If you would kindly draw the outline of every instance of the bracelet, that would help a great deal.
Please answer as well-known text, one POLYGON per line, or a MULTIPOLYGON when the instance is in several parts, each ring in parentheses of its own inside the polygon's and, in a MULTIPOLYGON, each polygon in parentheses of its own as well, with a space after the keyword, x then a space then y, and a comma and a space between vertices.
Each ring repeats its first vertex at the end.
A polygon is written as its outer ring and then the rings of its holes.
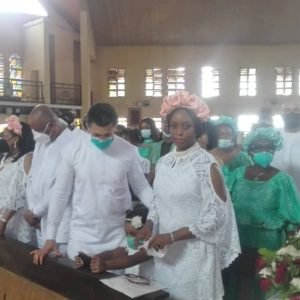
POLYGON ((173 232, 171 232, 170 235, 172 243, 173 245, 175 241, 173 232))

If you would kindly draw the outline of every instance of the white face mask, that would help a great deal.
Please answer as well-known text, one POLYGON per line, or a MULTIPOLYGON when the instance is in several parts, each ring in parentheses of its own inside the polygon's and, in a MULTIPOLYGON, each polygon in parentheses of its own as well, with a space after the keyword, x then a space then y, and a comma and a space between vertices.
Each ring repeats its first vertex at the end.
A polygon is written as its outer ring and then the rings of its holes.
POLYGON ((151 130, 149 129, 141 129, 140 132, 141 132, 141 136, 145 139, 147 139, 151 138, 151 130))
POLYGON ((233 145, 233 141, 230 139, 219 139, 218 143, 218 147, 221 149, 227 149, 232 147, 233 145))
POLYGON ((34 139, 35 141, 43 144, 47 144, 50 143, 51 139, 50 141, 50 136, 44 133, 42 133, 32 130, 33 132, 34 139))

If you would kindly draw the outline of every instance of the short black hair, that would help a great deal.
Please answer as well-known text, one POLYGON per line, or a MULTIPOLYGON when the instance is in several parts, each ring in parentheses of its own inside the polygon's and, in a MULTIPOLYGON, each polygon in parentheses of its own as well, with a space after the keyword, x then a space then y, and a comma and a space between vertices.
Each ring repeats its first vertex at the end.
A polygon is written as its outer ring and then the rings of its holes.
POLYGON ((178 107, 171 111, 167 116, 167 124, 170 129, 170 122, 175 113, 181 110, 183 110, 188 114, 192 121, 194 125, 195 132, 196 138, 200 137, 204 132, 204 130, 202 122, 200 118, 198 118, 194 111, 184 107, 178 107))
POLYGON ((118 116, 115 110, 110 104, 106 103, 95 103, 89 110, 87 114, 87 118, 86 122, 88 127, 90 127, 92 123, 94 123, 98 126, 105 127, 103 126, 107 126, 111 123, 114 127, 117 123, 118 121, 118 116))
POLYGON ((127 210, 126 213, 126 219, 131 219, 137 216, 139 216, 142 218, 142 222, 144 225, 147 219, 149 209, 144 205, 142 204, 138 204, 132 209, 134 210, 127 210))

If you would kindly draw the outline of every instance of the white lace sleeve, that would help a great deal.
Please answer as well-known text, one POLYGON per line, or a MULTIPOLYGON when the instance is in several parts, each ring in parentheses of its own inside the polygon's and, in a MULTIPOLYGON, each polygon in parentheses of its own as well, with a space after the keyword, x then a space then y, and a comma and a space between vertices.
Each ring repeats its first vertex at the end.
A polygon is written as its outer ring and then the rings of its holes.
POLYGON ((3 205, 3 208, 7 210, 12 210, 16 211, 21 208, 24 208, 25 206, 26 192, 26 188, 25 184, 26 176, 24 172, 23 165, 24 157, 23 157, 13 164, 15 164, 15 171, 11 180, 9 187, 9 191, 8 196, 6 201, 3 205))
POLYGON ((221 228, 225 222, 226 217, 226 213, 225 202, 219 199, 215 196, 211 201, 208 206, 203 212, 197 222, 190 225, 189 229, 195 237, 209 243, 217 243, 219 240, 219 232, 221 228))
MULTIPOLYGON (((196 237, 208 243, 217 244, 220 257, 221 269, 226 268, 232 263, 241 252, 237 227, 236 222, 235 215, 229 193, 227 192, 227 198, 226 202, 222 201, 215 192, 208 169, 205 170, 205 166, 196 165, 196 171, 202 183, 205 183, 202 190, 203 195, 203 199, 207 199, 206 206, 201 213, 197 222, 190 225, 189 229, 196 237)), ((206 167, 210 170, 210 166, 206 167)))

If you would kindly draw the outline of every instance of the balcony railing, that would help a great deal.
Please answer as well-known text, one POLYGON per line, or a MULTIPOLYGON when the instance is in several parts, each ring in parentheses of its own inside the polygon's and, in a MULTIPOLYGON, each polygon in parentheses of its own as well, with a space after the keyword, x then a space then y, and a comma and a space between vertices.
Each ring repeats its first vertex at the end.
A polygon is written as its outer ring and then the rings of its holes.
POLYGON ((70 105, 81 105, 81 86, 79 85, 70 84, 58 83, 51 83, 51 103, 55 104, 70 105))
POLYGON ((38 103, 43 103, 44 101, 43 89, 43 85, 41 81, 36 81, 16 79, 0 78, 0 100, 5 101, 25 102, 38 103))

